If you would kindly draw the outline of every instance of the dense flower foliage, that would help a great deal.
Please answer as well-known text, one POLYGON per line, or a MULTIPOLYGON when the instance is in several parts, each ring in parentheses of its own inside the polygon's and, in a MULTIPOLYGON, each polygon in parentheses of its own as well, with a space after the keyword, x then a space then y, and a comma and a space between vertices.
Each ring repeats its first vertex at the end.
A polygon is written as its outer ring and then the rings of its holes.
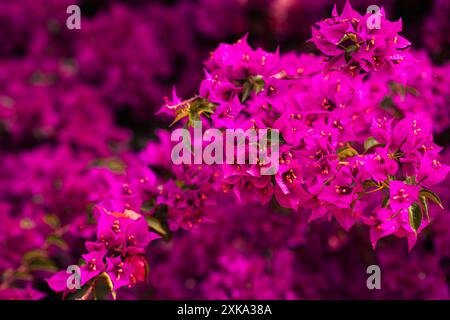
POLYGON ((65 9, 70 1, 49 1, 45 7, 26 0, 0 5, 7 17, 0 22, 0 34, 11 40, 0 43, 0 242, 0 299, 165 299, 228 299, 401 298, 450 298, 448 283, 450 254, 448 222, 450 153, 445 150, 450 122, 450 84, 446 34, 448 1, 435 0, 421 32, 420 42, 429 52, 415 45, 417 39, 407 39, 408 23, 389 18, 394 1, 385 1, 379 29, 369 28, 366 10, 371 1, 354 1, 358 11, 347 2, 329 9, 329 1, 247 1, 176 1, 172 4, 111 1, 89 6, 82 1, 82 30, 65 30, 65 9), (205 129, 280 130, 279 168, 274 175, 261 175, 261 160, 254 164, 174 164, 170 158, 172 129, 189 126, 200 120, 205 129), (366 266, 377 263, 383 271, 382 290, 369 291, 366 286, 366 266), (262 46, 280 41, 284 44, 271 52, 248 44, 254 36, 262 46), (74 280, 67 266, 80 266, 80 289, 67 285, 74 280), (287 51, 294 40, 303 50, 287 51), (250 17, 261 14, 262 28, 250 17))

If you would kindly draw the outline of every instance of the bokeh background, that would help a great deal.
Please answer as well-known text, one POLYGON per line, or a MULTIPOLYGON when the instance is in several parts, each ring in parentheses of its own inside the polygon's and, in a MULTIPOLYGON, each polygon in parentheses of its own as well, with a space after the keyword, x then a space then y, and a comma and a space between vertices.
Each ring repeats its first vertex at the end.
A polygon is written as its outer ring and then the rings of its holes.
MULTIPOLYGON (((315 52, 314 46, 306 43, 313 23, 330 15, 334 4, 342 9, 344 1, 314 0, 175 0, 171 1, 67 0, 0 0, 0 298, 35 298, 58 299, 43 280, 82 252, 83 243, 77 226, 97 189, 95 176, 88 174, 86 169, 91 163, 108 161, 121 153, 141 150, 157 133, 157 128, 166 128, 170 120, 154 115, 175 86, 180 97, 188 97, 195 94, 203 74, 203 63, 220 42, 234 42, 248 32, 250 45, 270 50, 315 52), (67 30, 66 25, 66 7, 75 3, 81 7, 81 30, 67 30), (53 239, 49 246, 47 230, 52 223, 69 230, 64 239, 53 239), (38 252, 45 246, 47 253, 38 252)), ((150 281, 120 294, 120 298, 164 299, 183 298, 261 298, 278 299, 391 298, 446 299, 450 297, 450 218, 446 212, 423 233, 417 245, 409 255, 404 241, 390 238, 375 252, 371 250, 366 230, 356 227, 348 234, 332 223, 293 223, 290 214, 274 216, 271 211, 253 207, 232 208, 233 214, 225 207, 220 217, 220 223, 201 226, 196 232, 176 235, 171 241, 154 244, 148 254, 150 262, 150 281), (366 265, 378 263, 382 269, 382 290, 369 291, 366 287, 366 265), (236 223, 245 219, 249 224, 236 223)), ((389 20, 403 19, 404 36, 412 42, 414 48, 427 54, 435 66, 444 66, 450 58, 450 0, 386 0, 352 0, 352 6, 362 13, 372 4, 385 7, 389 20)), ((436 134, 437 143, 444 146, 450 143, 449 128, 444 126, 436 134)), ((439 190, 446 208, 450 207, 449 199, 450 183, 447 178, 439 190)), ((449 92, 448 74, 438 74, 444 91, 449 92)), ((446 151, 445 159, 450 160, 450 153, 446 151)), ((448 95, 441 98, 450 103, 448 95)), ((450 116, 447 108, 444 120, 450 116)))

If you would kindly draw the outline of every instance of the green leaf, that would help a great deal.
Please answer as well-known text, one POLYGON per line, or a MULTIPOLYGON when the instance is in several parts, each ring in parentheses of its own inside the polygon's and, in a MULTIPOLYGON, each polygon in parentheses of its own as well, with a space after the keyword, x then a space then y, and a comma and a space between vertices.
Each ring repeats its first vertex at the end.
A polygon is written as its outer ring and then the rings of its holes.
POLYGON ((435 203, 442 209, 444 209, 442 202, 437 194, 430 190, 426 189, 422 189, 419 194, 421 196, 423 196, 428 199, 435 203))
POLYGON ((25 265, 30 272, 37 271, 56 272, 57 269, 54 263, 48 256, 47 252, 43 250, 38 249, 36 250, 32 250, 25 253, 22 259, 23 264, 25 265))
POLYGON ((111 299, 115 300, 116 298, 116 293, 113 289, 113 285, 112 281, 110 277, 107 273, 103 272, 98 276, 97 275, 96 280, 94 286, 94 298, 97 300, 111 300, 111 299))
POLYGON ((414 176, 409 176, 405 179, 405 183, 413 185, 417 184, 416 183, 416 177, 414 176))
POLYGON ((89 300, 93 299, 98 300, 116 300, 116 293, 113 289, 113 285, 112 281, 110 277, 106 272, 102 272, 97 276, 89 281, 81 288, 73 292, 68 293, 63 299, 70 300, 89 300))
POLYGON ((147 212, 149 212, 152 208, 153 210, 155 203, 154 205, 154 200, 152 199, 150 200, 144 201, 141 206, 141 210, 147 212))
POLYGON ((189 112, 188 109, 184 108, 177 110, 175 119, 172 122, 169 126, 170 127, 177 123, 179 121, 183 119, 184 118, 189 116, 189 112))
POLYGON ((418 90, 416 88, 408 86, 406 89, 407 89, 407 92, 414 96, 418 96, 420 95, 418 90))
POLYGON ((91 166, 98 167, 105 167, 109 169, 114 172, 120 173, 124 173, 125 168, 125 164, 119 159, 115 158, 108 158, 106 159, 102 159, 94 160, 91 164, 91 166))
POLYGON ((382 203, 382 208, 387 208, 388 204, 389 204, 390 196, 391 195, 387 195, 383 198, 382 203))
POLYGON ((30 262, 28 266, 28 270, 31 272, 38 271, 52 272, 56 272, 58 270, 55 265, 53 261, 47 258, 43 259, 37 259, 30 262))
POLYGON ((241 103, 244 103, 249 97, 251 92, 259 93, 260 92, 264 89, 265 83, 262 77, 257 75, 257 76, 250 77, 244 81, 243 86, 243 91, 241 97, 241 103))
POLYGON ((262 77, 261 76, 257 76, 253 78, 253 84, 252 86, 254 91, 257 93, 261 92, 264 89, 265 83, 262 77))
POLYGON ((68 300, 88 300, 93 297, 93 292, 95 281, 95 279, 91 279, 93 280, 88 281, 83 287, 78 290, 69 293, 63 297, 63 299, 68 300))
POLYGON ((36 249, 34 250, 28 251, 28 252, 24 254, 22 259, 23 263, 28 264, 32 261, 36 259, 44 259, 48 256, 46 251, 41 249, 36 249))
POLYGON ((378 186, 375 181, 371 180, 366 180, 362 182, 362 185, 364 189, 365 189, 372 187, 376 187, 378 186))
POLYGON ((24 281, 31 281, 33 280, 33 276, 28 273, 24 272, 19 272, 19 271, 14 273, 14 278, 15 280, 24 281))
POLYGON ((343 43, 348 40, 350 40, 354 42, 355 44, 357 41, 356 34, 352 33, 346 33, 340 40, 338 43, 338 45, 339 45, 343 43))
POLYGON ((216 108, 216 104, 212 103, 207 99, 199 97, 194 98, 184 102, 176 111, 176 116, 172 123, 168 127, 172 126, 179 121, 187 117, 188 117, 188 127, 193 125, 194 121, 200 121, 200 116, 203 115, 209 118, 211 114, 213 114, 216 108))
POLYGON ((425 213, 428 221, 429 220, 430 220, 428 205, 428 199, 424 196, 419 196, 419 200, 423 210, 425 213))
POLYGON ((384 144, 380 143, 373 137, 370 137, 366 139, 364 143, 364 152, 366 153, 372 149, 379 146, 384 146, 384 144))
POLYGON ((243 86, 243 90, 241 99, 241 103, 244 103, 248 98, 250 94, 252 87, 249 81, 246 81, 243 86))
POLYGON ((345 50, 345 56, 346 62, 350 62, 349 61, 351 57, 351 53, 352 53, 358 50, 358 47, 355 45, 352 45, 348 46, 345 50))
POLYGON ((416 203, 414 203, 408 208, 409 218, 409 222, 412 229, 413 229, 416 233, 419 228, 421 224, 422 220, 422 210, 420 206, 416 203))
POLYGON ((59 216, 57 216, 53 214, 48 214, 43 217, 43 221, 48 225, 54 229, 58 229, 61 225, 60 221, 58 217, 59 216))
POLYGON ((393 81, 392 80, 389 84, 390 91, 396 94, 398 94, 402 96, 405 96, 406 92, 406 89, 404 85, 400 83, 393 81))
POLYGON ((60 237, 56 235, 49 235, 47 238, 47 243, 55 246, 65 251, 69 250, 69 247, 67 243, 60 237))
POLYGON ((169 236, 168 230, 166 229, 158 219, 154 217, 149 217, 147 216, 145 217, 150 228, 157 232, 159 234, 166 238, 167 237, 169 236))
POLYGON ((36 224, 35 223, 32 219, 28 218, 23 218, 20 222, 20 227, 23 229, 27 230, 32 229, 34 228, 36 224))
POLYGON ((338 157, 341 161, 353 156, 358 155, 358 152, 353 148, 349 146, 342 148, 338 150, 338 157))

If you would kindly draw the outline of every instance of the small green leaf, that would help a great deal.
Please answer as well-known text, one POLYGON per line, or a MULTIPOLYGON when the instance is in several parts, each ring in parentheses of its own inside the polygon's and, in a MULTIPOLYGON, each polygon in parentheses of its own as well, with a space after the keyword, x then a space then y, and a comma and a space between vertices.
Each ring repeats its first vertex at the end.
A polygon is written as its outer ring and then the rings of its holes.
POLYGON ((364 152, 366 153, 372 149, 379 146, 384 146, 384 144, 379 143, 374 137, 370 137, 366 139, 364 143, 364 152))
POLYGON ((414 96, 418 96, 420 95, 417 89, 413 87, 408 86, 406 89, 407 89, 407 92, 414 96))
POLYGON ((48 256, 47 252, 43 250, 38 249, 36 250, 32 250, 25 253, 22 259, 23 263, 28 269, 30 272, 37 271, 56 272, 57 269, 54 263, 48 256))
POLYGON ((189 112, 187 108, 182 108, 176 111, 176 116, 175 118, 169 126, 170 127, 177 123, 179 121, 183 119, 184 118, 189 116, 189 112))
POLYGON ((23 218, 20 222, 20 227, 23 229, 27 230, 32 229, 34 228, 36 224, 35 223, 32 219, 28 218, 23 218))
POLYGON ((416 183, 416 177, 414 176, 409 176, 405 179, 405 183, 408 184, 415 185, 416 183))
POLYGON ((67 243, 60 237, 56 235, 49 235, 47 238, 47 243, 55 246, 65 251, 69 250, 69 247, 67 243))
POLYGON ((15 272, 14 275, 14 279, 21 281, 31 281, 33 280, 33 276, 28 273, 24 272, 15 272))
POLYGON ((362 182, 362 185, 364 189, 365 189, 372 187, 376 187, 378 186, 375 181, 371 180, 366 180, 362 182))
POLYGON ((61 225, 58 216, 57 216, 53 214, 48 214, 43 217, 43 221, 48 225, 54 229, 58 229, 61 225))
POLYGON ((243 86, 243 90, 241 100, 242 104, 243 103, 247 100, 250 94, 251 88, 251 84, 247 81, 246 81, 243 86))
POLYGON ((64 297, 63 295, 63 299, 68 300, 88 300, 92 298, 93 296, 93 292, 95 281, 95 279, 93 279, 89 281, 81 288, 73 292, 67 293, 64 297))
POLYGON ((265 83, 262 77, 258 76, 255 76, 253 80, 253 90, 257 93, 261 92, 264 89, 265 83))
POLYGON ((340 148, 335 151, 338 153, 339 153, 346 150, 348 148, 347 144, 346 146, 340 148))
POLYGON ((352 41, 356 43, 356 34, 355 34, 351 32, 345 34, 344 35, 341 39, 340 41, 339 39, 338 45, 342 44, 346 41, 348 40, 352 41))
POLYGON ((402 97, 405 96, 406 92, 406 89, 404 85, 400 83, 393 81, 392 80, 389 84, 390 89, 393 93, 401 95, 402 97))
POLYGON ((352 53, 358 50, 358 47, 355 45, 352 45, 348 46, 345 50, 345 56, 346 62, 349 62, 351 58, 351 53, 352 53))
POLYGON ((149 212, 152 208, 153 210, 155 203, 154 205, 154 200, 152 199, 153 200, 148 200, 143 202, 141 206, 141 210, 147 212, 149 212))
POLYGON ((420 206, 416 203, 414 203, 408 208, 409 218, 409 222, 412 229, 413 229, 416 233, 419 228, 421 224, 422 220, 422 210, 420 206))
POLYGON ((45 259, 37 259, 30 262, 28 266, 28 270, 31 272, 36 271, 55 272, 58 271, 53 261, 47 258, 45 259))
POLYGON ((260 76, 252 76, 254 77, 249 77, 243 84, 243 89, 241 97, 241 103, 244 103, 249 97, 251 92, 254 91, 255 93, 259 93, 260 92, 264 89, 265 83, 262 77, 260 76))
POLYGON ((387 195, 383 198, 382 203, 382 208, 387 208, 388 204, 389 204, 390 196, 391 195, 387 195))
POLYGON ((428 221, 429 220, 430 220, 428 205, 428 199, 424 196, 419 196, 419 200, 421 205, 422 205, 422 208, 426 215, 428 221))
POLYGON ((423 196, 428 199, 435 203, 442 209, 444 209, 442 202, 437 194, 430 190, 426 189, 422 189, 419 194, 419 195, 423 196))
POLYGON ((342 148, 338 150, 338 157, 340 161, 347 159, 347 158, 352 157, 358 155, 358 152, 353 148, 349 146, 342 148))
POLYGON ((124 173, 125 168, 125 164, 119 159, 115 158, 108 158, 106 159, 102 159, 94 160, 91 164, 91 166, 98 167, 105 167, 109 169, 114 172, 120 173, 124 173))
POLYGON ((103 272, 97 276, 86 283, 83 287, 78 290, 69 293, 65 296, 63 298, 67 300, 93 300, 91 299, 100 300, 107 300, 116 299, 116 293, 113 289, 113 285, 112 281, 110 277, 107 273, 103 272))
POLYGON ((22 261, 26 264, 28 264, 32 261, 36 259, 44 259, 48 256, 46 251, 45 250, 37 249, 35 250, 33 250, 29 251, 23 255, 22 261))
POLYGON ((98 276, 97 275, 96 280, 94 286, 94 298, 97 300, 111 300, 111 299, 115 300, 116 298, 116 293, 113 289, 114 286, 110 277, 107 273, 103 272, 98 276))
POLYGON ((166 229, 157 218, 151 217, 146 216, 147 224, 148 222, 149 227, 155 231, 159 234, 165 237, 169 236, 168 235, 168 231, 166 229))
POLYGON ((216 104, 212 103, 207 99, 199 97, 196 97, 184 102, 176 111, 176 116, 172 123, 168 126, 172 126, 179 121, 187 117, 188 119, 188 127, 193 126, 195 121, 200 121, 200 116, 203 115, 209 118, 211 114, 213 114, 216 108, 216 104))

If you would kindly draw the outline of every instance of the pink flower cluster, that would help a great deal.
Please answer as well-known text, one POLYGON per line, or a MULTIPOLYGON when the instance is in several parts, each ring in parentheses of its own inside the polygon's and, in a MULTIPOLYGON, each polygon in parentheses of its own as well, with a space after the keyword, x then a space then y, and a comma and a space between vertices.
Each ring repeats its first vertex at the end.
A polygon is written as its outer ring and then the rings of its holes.
MULTIPOLYGON (((382 19, 382 28, 370 30, 364 27, 368 16, 360 16, 347 4, 341 16, 333 10, 333 18, 319 23, 319 30, 313 29, 313 41, 327 57, 296 54, 269 53, 259 48, 254 50, 248 45, 246 36, 233 45, 221 44, 205 63, 206 72, 196 97, 183 101, 175 95, 161 110, 188 125, 198 118, 208 127, 224 130, 230 128, 277 129, 281 132, 280 167, 275 176, 260 176, 258 164, 194 165, 171 165, 162 157, 155 160, 154 153, 159 148, 151 143, 140 155, 140 163, 130 167, 126 183, 113 181, 110 188, 120 191, 107 197, 108 205, 99 207, 98 245, 86 244, 92 253, 84 256, 87 264, 83 283, 104 270, 114 270, 121 266, 120 278, 132 283, 138 278, 132 271, 126 271, 128 250, 126 240, 137 235, 127 233, 117 241, 115 234, 136 222, 121 222, 114 212, 127 216, 130 211, 139 217, 137 221, 145 221, 141 214, 154 220, 163 233, 174 231, 179 227, 190 229, 208 216, 206 208, 217 203, 217 190, 221 187, 225 193, 232 192, 240 203, 259 202, 263 205, 273 201, 282 207, 307 216, 309 221, 321 218, 334 219, 347 231, 357 222, 369 225, 373 248, 379 239, 392 234, 407 238, 410 250, 416 242, 418 234, 431 222, 429 206, 434 203, 442 206, 440 198, 430 188, 444 180, 450 167, 440 162, 439 153, 442 149, 433 142, 433 125, 426 105, 418 97, 415 74, 408 72, 415 59, 403 59, 414 55, 406 46, 410 44, 399 35, 401 24, 382 19), (371 97, 379 87, 385 88, 385 98, 377 104, 371 97), (170 179, 159 181, 149 167, 159 168, 170 179), (413 114, 401 101, 406 99, 417 100, 413 114), (105 266, 105 245, 112 253, 105 266), (350 39, 353 50, 341 48, 350 39), (101 261, 99 266, 92 264, 92 260, 101 261)), ((160 141, 169 145, 158 147, 165 150, 170 148, 168 133, 160 133, 160 141)), ((143 224, 141 247, 148 245, 150 237, 145 235, 143 224)), ((117 275, 110 274, 115 289, 119 288, 117 275)), ((49 283, 57 281, 57 274, 49 283)))
POLYGON ((344 229, 348 230, 358 221, 370 226, 371 239, 374 247, 379 238, 394 234, 399 237, 407 237, 410 249, 414 246, 417 236, 429 222, 428 200, 440 204, 439 198, 429 188, 445 179, 450 167, 439 161, 439 153, 442 149, 433 142, 433 125, 426 104, 418 97, 415 75, 409 73, 413 59, 391 59, 395 55, 410 56, 414 55, 405 47, 410 44, 397 33, 401 28, 401 22, 394 23, 382 18, 381 29, 367 29, 366 22, 369 15, 360 16, 347 4, 339 17, 334 9, 332 18, 318 23, 319 30, 313 29, 313 41, 328 58, 304 55, 269 53, 260 49, 254 50, 248 45, 245 37, 232 45, 224 44, 219 46, 206 63, 206 76, 199 88, 199 96, 214 105, 213 114, 208 118, 196 113, 194 103, 186 102, 190 111, 176 98, 164 108, 178 118, 199 116, 210 127, 222 129, 235 128, 277 129, 281 132, 280 167, 274 178, 259 175, 258 165, 222 165, 222 183, 224 191, 232 191, 242 203, 257 199, 264 205, 274 197, 281 207, 307 212, 310 220, 334 217, 344 229), (386 98, 377 104, 371 98, 375 87, 385 87, 386 98), (350 53, 340 46, 349 39, 355 47, 350 53), (410 104, 416 106, 413 113, 409 108, 410 104), (409 104, 396 102, 409 99, 409 104))
POLYGON ((317 23, 312 29, 312 41, 323 54, 327 56, 329 60, 327 64, 329 68, 344 66, 356 74, 361 68, 365 71, 377 70, 381 68, 392 68, 394 64, 405 63, 411 59, 407 49, 411 44, 410 42, 398 34, 402 29, 402 21, 392 22, 386 19, 386 14, 382 8, 379 13, 370 13, 362 16, 351 8, 350 4, 347 2, 340 16, 334 7, 332 17, 317 23), (371 21, 373 14, 380 19, 377 23, 371 21))
MULTIPOLYGON (((80 285, 83 286, 91 280, 102 274, 102 273, 110 279, 111 290, 114 292, 119 288, 126 285, 131 286, 137 282, 146 280, 148 270, 147 261, 143 255, 148 244, 158 236, 148 232, 148 226, 144 217, 132 211, 127 210, 123 213, 115 212, 109 212, 105 208, 98 206, 95 213, 98 222, 96 242, 86 241, 86 247, 89 252, 81 256, 86 263, 80 269, 80 285)), ((65 271, 61 271, 54 275, 49 283, 50 287, 56 291, 68 291, 67 285, 70 273, 69 274, 65 271)), ((94 288, 98 279, 91 284, 94 288)))

